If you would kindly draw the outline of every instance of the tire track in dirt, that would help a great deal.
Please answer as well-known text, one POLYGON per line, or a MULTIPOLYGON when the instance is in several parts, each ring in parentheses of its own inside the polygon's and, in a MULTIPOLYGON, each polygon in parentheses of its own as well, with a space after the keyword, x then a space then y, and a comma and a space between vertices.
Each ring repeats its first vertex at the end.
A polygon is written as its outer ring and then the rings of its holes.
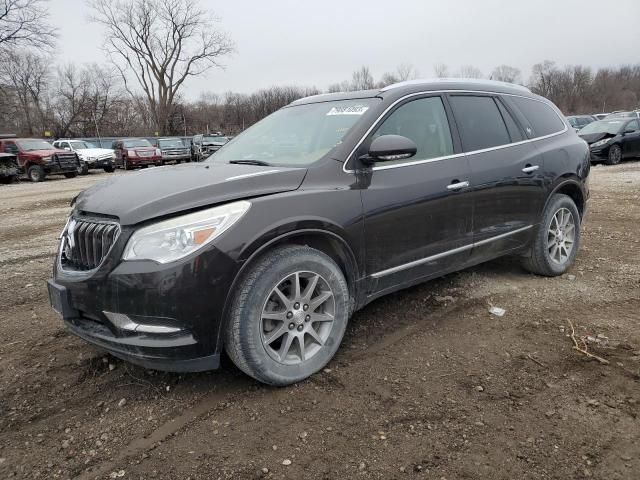
MULTIPOLYGON (((221 403, 229 401, 229 397, 241 390, 234 384, 225 389, 217 390, 208 394, 189 410, 169 420, 157 428, 147 436, 135 438, 123 449, 110 460, 89 468, 75 477, 74 480, 91 480, 104 475, 115 469, 127 459, 151 450, 179 431, 198 421, 221 403)), ((366 351, 344 356, 336 360, 339 366, 351 365, 366 360, 403 340, 409 336, 416 334, 424 326, 419 322, 402 327, 366 348, 366 351)), ((467 301, 461 301, 454 305, 444 306, 433 312, 428 312, 427 316, 430 322, 437 321, 460 310, 480 304, 486 303, 486 298, 474 298, 467 301)), ((371 390, 371 394, 380 395, 379 391, 371 390)))

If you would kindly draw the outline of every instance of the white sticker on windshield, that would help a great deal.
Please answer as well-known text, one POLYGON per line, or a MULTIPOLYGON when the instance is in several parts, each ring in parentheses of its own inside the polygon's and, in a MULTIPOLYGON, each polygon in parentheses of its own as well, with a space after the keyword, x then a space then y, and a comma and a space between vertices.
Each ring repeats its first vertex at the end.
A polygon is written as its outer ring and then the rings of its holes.
POLYGON ((344 115, 362 115, 367 111, 369 107, 364 105, 353 105, 351 106, 337 106, 332 107, 330 111, 326 114, 327 116, 344 115))

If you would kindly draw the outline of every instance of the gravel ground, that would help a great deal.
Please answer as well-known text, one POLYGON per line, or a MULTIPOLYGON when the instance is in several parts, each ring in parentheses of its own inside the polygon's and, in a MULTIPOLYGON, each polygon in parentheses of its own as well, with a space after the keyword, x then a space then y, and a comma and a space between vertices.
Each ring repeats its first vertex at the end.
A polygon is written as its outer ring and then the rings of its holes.
POLYGON ((96 173, 74 179, 51 179, 39 184, 24 183, 0 187, 0 306, 0 478, 163 479, 343 478, 404 479, 639 479, 640 472, 640 162, 628 162, 615 167, 596 166, 592 171, 592 194, 578 262, 566 276, 550 279, 527 274, 511 259, 502 259, 379 299, 354 316, 340 351, 325 371, 296 386, 277 389, 257 384, 227 364, 218 372, 183 375, 152 372, 123 363, 71 336, 48 306, 45 283, 70 201, 78 192, 110 174, 96 173), (590 359, 572 348, 570 321, 575 325, 575 339, 608 363, 590 359), (489 314, 491 305, 506 309, 503 318, 489 314))

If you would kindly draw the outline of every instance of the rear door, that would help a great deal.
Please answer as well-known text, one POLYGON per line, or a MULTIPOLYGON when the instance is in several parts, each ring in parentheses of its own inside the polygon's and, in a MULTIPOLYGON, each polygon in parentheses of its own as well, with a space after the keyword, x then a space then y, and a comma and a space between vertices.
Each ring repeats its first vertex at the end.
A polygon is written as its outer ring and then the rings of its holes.
POLYGON ((529 238, 529 229, 537 222, 545 193, 543 179, 543 159, 532 143, 527 141, 524 130, 515 120, 511 112, 497 95, 472 93, 468 94, 449 94, 449 99, 471 171, 471 184, 470 188, 474 212, 473 239, 475 246, 473 255, 491 257, 522 246, 529 238))
POLYGON ((410 159, 382 162, 355 174, 362 176, 365 187, 361 192, 365 218, 366 254, 366 272, 372 280, 370 286, 372 292, 384 292, 448 270, 459 268, 468 259, 472 243, 472 204, 466 186, 471 178, 466 157, 454 145, 450 116, 442 95, 426 95, 418 98, 413 97, 398 104, 365 141, 358 154, 367 153, 370 142, 378 136, 391 134, 402 135, 414 141, 418 149, 416 155, 410 159))

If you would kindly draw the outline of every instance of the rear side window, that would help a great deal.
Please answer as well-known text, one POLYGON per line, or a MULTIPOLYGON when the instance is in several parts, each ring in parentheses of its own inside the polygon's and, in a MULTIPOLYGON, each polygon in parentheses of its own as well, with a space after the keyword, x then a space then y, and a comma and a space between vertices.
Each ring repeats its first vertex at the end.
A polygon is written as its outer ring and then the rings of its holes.
POLYGON ((401 163, 447 156, 453 154, 453 144, 446 113, 441 97, 429 97, 411 101, 399 107, 388 117, 383 122, 372 137, 374 139, 382 135, 387 135, 391 134, 404 136, 414 141, 417 147, 417 154, 409 160, 401 160, 394 162, 385 162, 385 165, 395 163, 401 163))
POLYGON ((495 100, 491 97, 477 96, 451 96, 450 101, 460 133, 464 150, 468 152, 512 143, 506 126, 495 100))
POLYGON ((18 149, 16 145, 12 142, 6 142, 4 148, 4 152, 8 153, 17 154, 18 154, 18 149))
POLYGON ((564 130, 565 125, 553 109, 552 107, 543 102, 522 97, 512 96, 510 99, 511 103, 518 109, 528 122, 527 129, 527 133, 533 138, 549 135, 564 130))

